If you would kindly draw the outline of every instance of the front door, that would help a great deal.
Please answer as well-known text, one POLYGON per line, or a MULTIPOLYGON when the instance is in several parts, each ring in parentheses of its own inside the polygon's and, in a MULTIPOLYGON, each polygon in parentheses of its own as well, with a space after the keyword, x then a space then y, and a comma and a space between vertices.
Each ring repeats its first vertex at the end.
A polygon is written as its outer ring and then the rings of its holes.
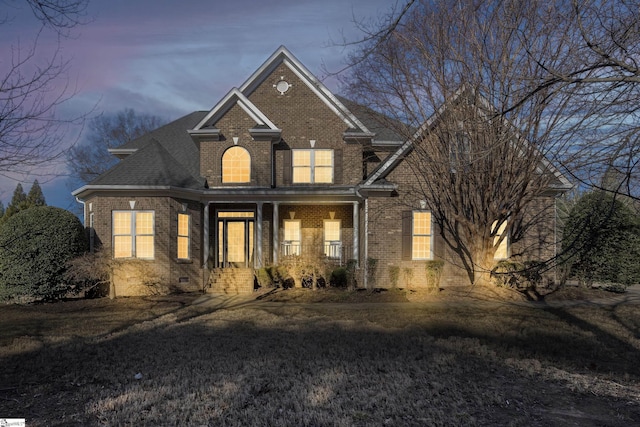
POLYGON ((254 225, 253 212, 218 212, 218 240, 217 265, 219 268, 234 267, 248 267, 252 265, 253 257, 253 243, 254 225))

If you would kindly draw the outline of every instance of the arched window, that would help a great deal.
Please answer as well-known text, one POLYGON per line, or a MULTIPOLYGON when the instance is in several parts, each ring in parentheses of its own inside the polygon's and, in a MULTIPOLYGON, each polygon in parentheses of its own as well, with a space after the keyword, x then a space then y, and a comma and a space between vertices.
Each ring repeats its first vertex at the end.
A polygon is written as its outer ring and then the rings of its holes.
POLYGON ((249 152, 241 147, 235 146, 228 149, 222 156, 222 183, 246 183, 250 182, 251 170, 251 158, 249 152))

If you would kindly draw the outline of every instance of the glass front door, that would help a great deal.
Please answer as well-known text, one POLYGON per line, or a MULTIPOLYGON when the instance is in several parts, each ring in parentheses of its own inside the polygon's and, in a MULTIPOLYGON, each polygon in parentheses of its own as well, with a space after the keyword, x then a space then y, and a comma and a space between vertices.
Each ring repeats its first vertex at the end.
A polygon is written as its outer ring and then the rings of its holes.
POLYGON ((220 212, 218 215, 218 243, 217 264, 219 268, 234 267, 248 267, 252 265, 253 257, 253 227, 254 225, 253 212, 220 212))

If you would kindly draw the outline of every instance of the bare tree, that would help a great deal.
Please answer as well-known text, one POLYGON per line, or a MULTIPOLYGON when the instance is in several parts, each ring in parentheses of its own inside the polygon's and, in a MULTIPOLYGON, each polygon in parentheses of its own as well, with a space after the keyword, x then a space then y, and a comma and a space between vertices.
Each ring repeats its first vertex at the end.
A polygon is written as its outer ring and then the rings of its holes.
POLYGON ((480 2, 452 0, 412 0, 366 33, 366 37, 350 61, 352 66, 345 80, 348 92, 354 100, 391 115, 386 124, 414 143, 403 155, 414 171, 415 180, 405 204, 415 206, 416 200, 424 200, 447 244, 458 257, 472 283, 485 280, 494 263, 494 254, 501 240, 509 236, 515 242, 541 223, 545 216, 531 214, 539 200, 557 184, 558 175, 551 164, 563 165, 563 170, 586 183, 601 182, 602 171, 613 167, 625 176, 624 191, 633 195, 633 179, 637 177, 638 145, 638 70, 636 61, 640 57, 638 1, 603 2, 570 0, 552 3, 535 0, 524 2, 515 0, 480 2))
POLYGON ((132 109, 128 108, 113 114, 103 114, 92 119, 89 123, 87 136, 83 141, 70 149, 67 155, 67 164, 73 179, 77 179, 83 183, 88 183, 117 163, 118 159, 108 152, 108 149, 118 147, 143 135, 162 125, 167 122, 158 116, 137 113, 132 109))
MULTIPOLYGON (((39 38, 46 32, 55 31, 59 44, 61 38, 68 36, 71 29, 80 23, 84 17, 88 0, 25 0, 41 26, 32 45, 26 49, 18 44, 12 45, 10 51, 3 53, 0 63, 0 173, 6 174, 31 172, 34 167, 47 164, 60 157, 65 146, 65 131, 69 125, 81 121, 82 117, 63 119, 57 116, 57 109, 75 94, 66 78, 69 63, 60 56, 60 50, 56 49, 46 57, 38 49, 39 38)), ((11 17, 7 15, 0 25, 6 24, 11 17)))

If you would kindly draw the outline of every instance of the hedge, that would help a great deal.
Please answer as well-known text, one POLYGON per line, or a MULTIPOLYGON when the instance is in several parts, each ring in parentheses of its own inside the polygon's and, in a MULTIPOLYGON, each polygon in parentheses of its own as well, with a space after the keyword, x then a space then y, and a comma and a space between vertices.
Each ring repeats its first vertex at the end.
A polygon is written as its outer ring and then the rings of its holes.
POLYGON ((0 299, 8 299, 18 297, 29 297, 48 300, 59 298, 64 296, 73 289, 73 284, 66 283, 62 277, 70 260, 86 251, 87 241, 83 227, 79 219, 70 212, 56 207, 43 206, 26 209, 9 218, 0 228, 0 299))

